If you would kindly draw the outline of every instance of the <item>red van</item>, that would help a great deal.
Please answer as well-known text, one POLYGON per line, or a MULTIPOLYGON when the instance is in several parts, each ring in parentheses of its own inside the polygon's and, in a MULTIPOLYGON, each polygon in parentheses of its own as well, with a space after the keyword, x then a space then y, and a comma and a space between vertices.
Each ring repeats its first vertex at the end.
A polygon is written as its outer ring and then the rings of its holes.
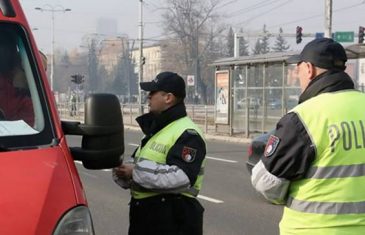
POLYGON ((61 235, 81 234, 85 235, 94 234, 93 226, 84 191, 73 160, 80 160, 87 169, 100 169, 111 168, 119 164, 121 156, 124 152, 123 123, 119 101, 116 96, 108 94, 95 94, 87 97, 85 104, 85 120, 83 124, 76 122, 61 122, 58 116, 54 98, 48 84, 42 61, 30 29, 18 0, 0 0, 0 186, 1 190, 0 201, 0 234, 13 235, 61 235), (82 143, 80 147, 68 147, 65 134, 82 136, 82 143))

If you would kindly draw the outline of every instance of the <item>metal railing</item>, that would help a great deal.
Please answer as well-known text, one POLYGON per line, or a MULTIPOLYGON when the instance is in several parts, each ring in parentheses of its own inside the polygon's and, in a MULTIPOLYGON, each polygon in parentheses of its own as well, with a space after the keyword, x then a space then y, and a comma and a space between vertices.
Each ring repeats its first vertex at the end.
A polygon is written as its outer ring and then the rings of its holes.
MULTIPOLYGON (((186 105, 186 109, 189 117, 206 133, 215 133, 216 129, 214 119, 214 105, 186 105)), ((77 102, 73 105, 69 102, 58 102, 57 105, 58 111, 61 119, 76 120, 83 122, 84 120, 84 102, 77 102)), ((132 126, 138 126, 135 120, 139 115, 139 104, 121 104, 121 110, 124 124, 132 126)), ((147 113, 148 108, 145 104, 143 110, 147 113)))

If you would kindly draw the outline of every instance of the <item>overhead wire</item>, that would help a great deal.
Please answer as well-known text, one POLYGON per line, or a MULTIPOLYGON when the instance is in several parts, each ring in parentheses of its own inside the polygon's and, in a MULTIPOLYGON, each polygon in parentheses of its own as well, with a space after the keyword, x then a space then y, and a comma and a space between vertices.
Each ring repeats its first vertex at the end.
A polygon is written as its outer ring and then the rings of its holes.
POLYGON ((230 13, 228 13, 229 17, 229 18, 240 15, 245 12, 251 11, 264 7, 268 6, 274 3, 277 0, 265 0, 260 2, 259 2, 250 6, 237 10, 230 13))
POLYGON ((251 17, 241 22, 234 24, 236 25, 240 25, 244 23, 247 23, 253 20, 253 19, 257 19, 258 17, 271 12, 283 6, 292 1, 294 0, 287 0, 287 1, 268 10, 264 12, 261 12, 261 13, 251 17))
POLYGON ((146 6, 149 7, 149 5, 154 7, 153 11, 154 10, 159 10, 160 6, 157 5, 151 1, 147 0, 144 0, 146 6))
MULTIPOLYGON (((286 22, 279 24, 266 26, 269 28, 272 28, 280 26, 284 26, 299 22, 303 21, 320 17, 323 17, 323 14, 318 14, 307 17, 302 18, 295 20, 286 22)), ((365 0, 360 3, 355 4, 348 6, 333 10, 333 12, 337 12, 350 9, 365 4, 365 0)))
POLYGON ((223 4, 224 5, 218 7, 222 8, 226 6, 230 5, 238 1, 239 0, 232 0, 228 2, 223 4))

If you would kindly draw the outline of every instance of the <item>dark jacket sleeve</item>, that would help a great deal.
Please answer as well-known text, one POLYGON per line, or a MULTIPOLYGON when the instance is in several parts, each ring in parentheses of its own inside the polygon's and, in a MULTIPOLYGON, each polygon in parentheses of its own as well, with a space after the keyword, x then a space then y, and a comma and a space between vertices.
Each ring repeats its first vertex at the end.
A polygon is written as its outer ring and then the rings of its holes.
POLYGON ((291 112, 287 114, 278 122, 274 135, 279 138, 279 142, 275 150, 271 155, 262 157, 262 161, 265 167, 269 172, 277 177, 292 180, 300 179, 304 177, 315 157, 315 147, 305 127, 296 113, 291 112))
POLYGON ((169 165, 175 165, 179 167, 188 177, 192 186, 194 184, 200 171, 201 166, 206 154, 206 146, 204 141, 200 135, 194 130, 189 129, 184 132, 179 138, 170 150, 167 156, 166 163, 169 165), (190 155, 189 157, 186 155, 190 155))

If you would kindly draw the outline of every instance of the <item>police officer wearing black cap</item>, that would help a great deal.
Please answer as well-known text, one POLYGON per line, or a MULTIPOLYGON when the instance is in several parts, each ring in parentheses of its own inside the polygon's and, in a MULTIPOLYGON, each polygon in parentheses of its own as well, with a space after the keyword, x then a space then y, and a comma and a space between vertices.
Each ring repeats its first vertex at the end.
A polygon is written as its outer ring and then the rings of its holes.
POLYGON ((280 225, 280 234, 309 234, 313 235, 326 234, 365 234, 365 115, 364 111, 365 95, 354 89, 354 83, 345 71, 347 58, 344 48, 332 39, 324 38, 313 40, 306 45, 300 55, 289 58, 288 63, 295 63, 302 90, 299 100, 299 104, 278 121, 274 134, 270 136, 262 159, 253 169, 251 178, 253 186, 268 200, 273 203, 285 205, 283 216, 280 225))
POLYGON ((123 164, 113 171, 116 182, 121 184, 125 188, 130 187, 132 198, 130 204, 130 220, 129 235, 148 235, 178 235, 199 235, 203 233, 203 214, 204 210, 196 198, 201 187, 203 177, 206 147, 202 132, 187 115, 184 103, 185 94, 185 82, 178 74, 171 72, 161 72, 152 82, 140 82, 140 88, 148 92, 149 113, 142 115, 136 119, 145 135, 132 157, 134 158, 134 164, 123 164))

